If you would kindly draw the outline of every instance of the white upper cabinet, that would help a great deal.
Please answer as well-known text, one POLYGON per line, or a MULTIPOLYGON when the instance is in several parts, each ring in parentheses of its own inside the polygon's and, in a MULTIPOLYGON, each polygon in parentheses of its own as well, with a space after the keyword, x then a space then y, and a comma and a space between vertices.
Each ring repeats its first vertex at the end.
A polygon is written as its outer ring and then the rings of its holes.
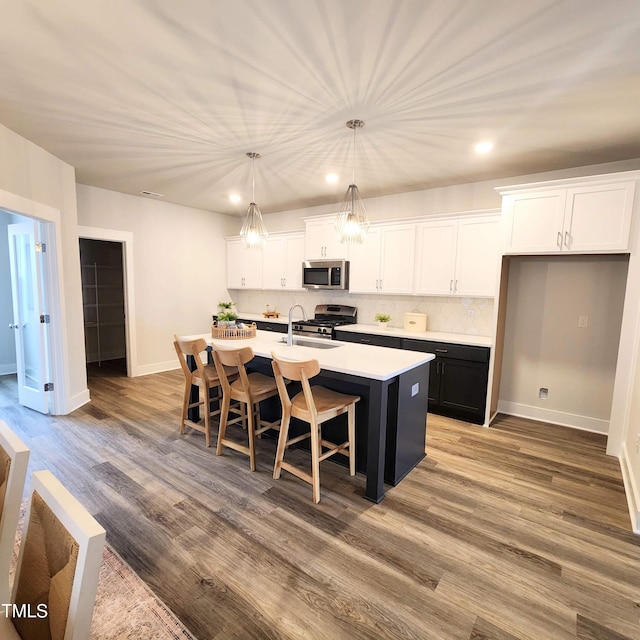
POLYGON ((227 289, 261 289, 263 285, 262 281, 263 275, 263 250, 259 248, 246 249, 241 239, 230 239, 226 241, 227 261, 227 289))
POLYGON ((335 216, 328 217, 323 216, 316 218, 305 219, 306 233, 306 238, 305 259, 309 260, 316 259, 348 259, 349 255, 349 245, 341 243, 337 232, 335 228, 335 216))
POLYGON ((457 220, 442 220, 431 222, 425 222, 417 225, 417 250, 415 274, 416 284, 416 293, 430 295, 452 295, 455 276, 456 252, 458 224, 457 220))
POLYGON ((302 289, 302 265, 305 255, 305 233, 300 233, 277 236, 268 236, 263 247, 263 278, 262 285, 264 289, 284 289, 289 290, 302 289))
POLYGON ((495 215, 438 220, 417 224, 417 255, 415 263, 415 294, 426 295, 485 297, 494 297, 497 284, 497 270, 500 258, 500 215, 495 215))
POLYGON ((510 190, 503 190, 502 210, 506 235, 505 254, 544 254, 565 252, 588 253, 600 253, 626 251, 629 247, 629 234, 633 209, 635 181, 623 181, 607 183, 603 181, 572 184, 563 181, 563 186, 536 186, 529 189, 525 186, 510 190))
POLYGON ((415 254, 415 224, 386 224, 370 228, 361 245, 350 245, 350 263, 349 290, 353 293, 372 293, 411 294, 413 290, 413 266, 415 254))
POLYGON ((456 264, 454 288, 455 295, 471 297, 495 297, 498 278, 498 268, 501 258, 500 216, 496 216, 463 219, 459 220, 456 256, 456 264))

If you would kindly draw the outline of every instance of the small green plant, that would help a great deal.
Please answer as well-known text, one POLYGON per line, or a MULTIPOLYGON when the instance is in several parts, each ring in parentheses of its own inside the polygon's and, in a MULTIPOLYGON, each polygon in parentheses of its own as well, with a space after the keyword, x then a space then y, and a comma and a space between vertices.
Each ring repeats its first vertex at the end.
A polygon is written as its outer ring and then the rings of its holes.
POLYGON ((219 302, 218 306, 220 310, 217 316, 218 322, 234 322, 238 317, 236 313, 232 310, 234 303, 230 301, 228 302, 219 302))
POLYGON ((379 313, 375 315, 375 321, 380 322, 388 322, 391 320, 391 316, 387 314, 381 313, 379 313))
POLYGON ((237 320, 238 316, 234 312, 230 311, 222 311, 217 315, 218 322, 232 322, 236 320, 237 320))

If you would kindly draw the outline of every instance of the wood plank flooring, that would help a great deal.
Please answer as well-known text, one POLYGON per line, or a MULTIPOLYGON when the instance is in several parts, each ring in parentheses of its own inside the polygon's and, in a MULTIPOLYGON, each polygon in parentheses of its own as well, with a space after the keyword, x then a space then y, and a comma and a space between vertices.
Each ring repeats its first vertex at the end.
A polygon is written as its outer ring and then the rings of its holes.
MULTIPOLYGON (((0 376, 0 415, 33 450, 29 471, 50 468, 106 528, 109 542, 199 639, 266 639, 565 640, 640 640, 640 538, 631 533, 618 461, 605 455, 605 437, 515 418, 500 417, 491 429, 428 415, 427 458, 377 506, 363 500, 364 477, 350 478, 344 468, 327 461, 321 467, 322 503, 312 504, 310 487, 285 472, 278 482, 270 478, 276 443, 265 438, 258 443, 258 470, 251 474, 247 457, 227 449, 221 458, 205 447, 203 434, 193 431, 180 437, 178 427, 183 379, 178 371, 128 379, 103 367, 90 373, 91 403, 68 416, 45 417, 17 405, 15 376, 0 376)), ((304 452, 293 452, 293 457, 304 463, 304 452)))

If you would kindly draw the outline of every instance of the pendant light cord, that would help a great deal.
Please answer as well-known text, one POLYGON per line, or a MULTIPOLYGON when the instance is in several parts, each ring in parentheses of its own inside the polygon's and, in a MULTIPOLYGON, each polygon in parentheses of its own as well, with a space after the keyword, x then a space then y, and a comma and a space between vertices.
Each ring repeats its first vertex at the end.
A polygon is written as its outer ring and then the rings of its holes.
POLYGON ((354 127, 353 130, 353 159, 352 180, 352 184, 355 184, 355 152, 356 132, 356 127, 354 127))
POLYGON ((256 203, 255 202, 255 154, 252 158, 252 202, 256 203))

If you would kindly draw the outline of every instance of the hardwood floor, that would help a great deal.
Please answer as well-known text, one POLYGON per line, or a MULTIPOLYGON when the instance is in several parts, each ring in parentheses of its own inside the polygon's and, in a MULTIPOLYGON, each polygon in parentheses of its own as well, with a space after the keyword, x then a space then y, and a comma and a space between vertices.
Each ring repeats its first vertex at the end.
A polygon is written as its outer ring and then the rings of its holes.
MULTIPOLYGON (((322 503, 313 505, 309 486, 286 473, 278 482, 270 478, 276 443, 265 438, 258 443, 258 471, 250 473, 246 457, 229 450, 221 457, 205 447, 202 433, 177 433, 183 381, 179 371, 128 379, 102 368, 90 376, 92 402, 69 416, 45 417, 17 405, 15 377, 0 376, 0 415, 33 450, 29 470, 50 468, 106 528, 109 542, 199 639, 405 639, 472 640, 555 639, 608 640, 640 639, 640 538, 631 533, 618 461, 606 456, 603 436, 503 416, 489 429, 430 415, 427 432, 427 457, 397 488, 391 488, 379 506, 363 500, 364 477, 350 478, 344 468, 327 461, 321 467, 322 503)), ((292 455, 306 461, 303 451, 292 455)))

